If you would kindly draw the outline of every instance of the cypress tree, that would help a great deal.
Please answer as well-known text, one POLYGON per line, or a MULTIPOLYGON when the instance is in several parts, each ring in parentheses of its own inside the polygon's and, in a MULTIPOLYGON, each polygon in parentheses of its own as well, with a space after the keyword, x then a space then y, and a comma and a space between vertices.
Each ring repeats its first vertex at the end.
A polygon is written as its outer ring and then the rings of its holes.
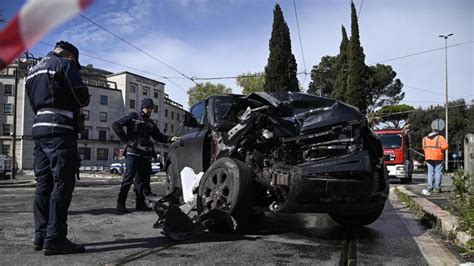
POLYGON ((351 38, 349 44, 348 63, 348 69, 347 88, 345 96, 345 101, 349 104, 356 106, 363 113, 365 113, 367 109, 367 75, 368 77, 367 68, 365 64, 365 56, 360 41, 358 22, 357 15, 354 3, 351 0, 351 38))
POLYGON ((265 86, 264 88, 266 92, 283 91, 300 91, 297 76, 297 64, 294 56, 291 50, 291 42, 289 29, 284 19, 282 11, 279 5, 276 3, 274 10, 274 17, 271 37, 269 43, 269 48, 270 52, 267 65, 265 68, 265 86))
POLYGON ((335 99, 345 101, 345 94, 347 90, 347 86, 348 64, 348 43, 349 43, 345 27, 341 25, 342 29, 342 40, 340 46, 340 52, 338 56, 338 61, 336 67, 338 73, 333 92, 331 96, 335 99))

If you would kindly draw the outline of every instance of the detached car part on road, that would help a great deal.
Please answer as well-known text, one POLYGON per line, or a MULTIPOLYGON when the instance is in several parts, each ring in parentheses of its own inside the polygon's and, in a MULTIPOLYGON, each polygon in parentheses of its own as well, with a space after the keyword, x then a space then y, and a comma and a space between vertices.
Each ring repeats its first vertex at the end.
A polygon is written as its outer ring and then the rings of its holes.
POLYGON ((185 116, 181 134, 182 140, 171 145, 166 166, 167 176, 167 193, 175 193, 181 189, 180 172, 185 167, 191 167, 195 173, 204 172, 198 188, 196 205, 198 213, 202 215, 214 209, 221 209, 231 214, 240 226, 248 222, 253 208, 260 206, 269 207, 270 211, 287 213, 306 212, 327 213, 336 221, 344 225, 366 225, 375 221, 382 213, 389 190, 389 183, 383 159, 383 152, 380 140, 368 127, 366 119, 355 107, 330 99, 302 93, 286 92, 271 94, 262 92, 248 95, 223 95, 211 96, 193 106, 185 116))

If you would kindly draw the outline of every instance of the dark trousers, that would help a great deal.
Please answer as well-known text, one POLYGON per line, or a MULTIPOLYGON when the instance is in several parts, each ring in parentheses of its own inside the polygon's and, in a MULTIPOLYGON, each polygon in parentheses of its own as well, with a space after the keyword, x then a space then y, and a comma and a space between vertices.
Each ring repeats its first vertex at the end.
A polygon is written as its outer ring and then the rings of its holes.
POLYGON ((124 176, 118 197, 118 202, 125 203, 127 198, 128 193, 132 184, 135 178, 135 188, 134 188, 136 196, 137 204, 144 204, 144 190, 146 186, 145 182, 150 180, 150 173, 151 163, 147 158, 138 156, 131 155, 127 155, 125 160, 126 164, 126 168, 124 176))
POLYGON ((44 238, 44 244, 65 238, 67 234, 67 215, 75 185, 75 173, 78 167, 78 157, 77 142, 75 137, 71 135, 57 137, 46 137, 35 139, 34 160, 34 171, 37 183, 33 206, 35 227, 35 242, 44 238))

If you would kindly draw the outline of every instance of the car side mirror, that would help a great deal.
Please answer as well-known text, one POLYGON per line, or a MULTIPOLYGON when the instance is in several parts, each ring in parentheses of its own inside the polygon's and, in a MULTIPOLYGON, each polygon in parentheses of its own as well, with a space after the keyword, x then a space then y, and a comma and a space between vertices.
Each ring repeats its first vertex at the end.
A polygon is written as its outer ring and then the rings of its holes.
POLYGON ((187 127, 189 127, 196 128, 200 126, 197 120, 191 113, 187 112, 186 111, 184 118, 183 125, 187 127))

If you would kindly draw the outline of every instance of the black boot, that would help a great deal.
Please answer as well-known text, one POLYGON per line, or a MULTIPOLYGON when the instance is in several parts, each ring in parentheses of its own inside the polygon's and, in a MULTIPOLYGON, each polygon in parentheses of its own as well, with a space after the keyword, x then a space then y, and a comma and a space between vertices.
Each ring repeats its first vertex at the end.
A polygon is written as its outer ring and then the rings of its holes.
POLYGON ((152 211, 152 208, 148 207, 145 203, 144 201, 136 201, 136 210, 139 211, 152 211))
POLYGON ((43 248, 43 254, 46 255, 68 254, 80 253, 84 253, 86 248, 82 245, 76 244, 72 242, 66 238, 64 238, 64 239, 45 243, 44 247, 43 248))
POLYGON ((41 251, 43 248, 44 237, 35 237, 33 244, 33 250, 36 251, 41 251))
POLYGON ((125 202, 123 202, 117 201, 117 208, 116 206, 117 211, 123 213, 127 213, 129 212, 127 208, 126 207, 125 202))

